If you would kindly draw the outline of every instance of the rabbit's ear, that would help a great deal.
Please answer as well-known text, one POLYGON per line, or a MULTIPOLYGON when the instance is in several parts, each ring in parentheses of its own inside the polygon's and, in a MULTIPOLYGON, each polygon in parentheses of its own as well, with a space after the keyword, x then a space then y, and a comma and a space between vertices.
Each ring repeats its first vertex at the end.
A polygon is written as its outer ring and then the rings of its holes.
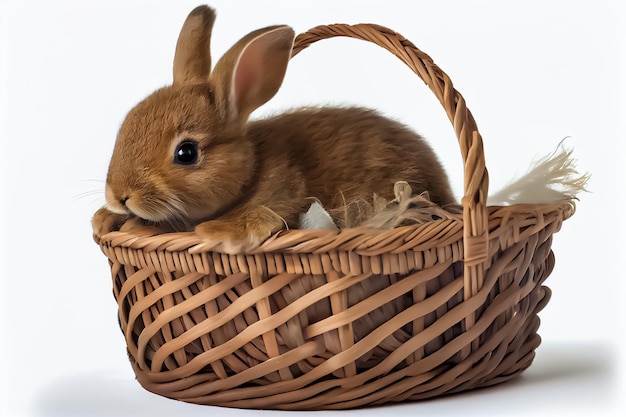
POLYGON ((209 79, 215 88, 217 97, 222 100, 228 112, 229 119, 244 123, 253 111, 273 97, 281 86, 291 54, 295 34, 291 28, 286 26, 274 26, 255 31, 247 35, 238 42, 218 61, 209 79))
POLYGON ((185 21, 182 28, 177 42, 174 60, 173 71, 173 82, 174 86, 187 85, 201 83, 207 83, 211 69, 210 41, 212 29, 215 19, 215 11, 207 6, 198 6, 188 16, 185 21))

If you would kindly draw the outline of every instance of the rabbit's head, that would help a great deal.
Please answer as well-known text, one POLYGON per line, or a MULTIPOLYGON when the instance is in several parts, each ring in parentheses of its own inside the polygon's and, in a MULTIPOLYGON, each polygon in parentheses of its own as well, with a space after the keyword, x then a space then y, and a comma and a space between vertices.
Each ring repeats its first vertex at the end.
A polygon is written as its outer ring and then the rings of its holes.
POLYGON ((246 137, 245 130, 249 115, 277 92, 283 80, 294 39, 294 30, 285 26, 275 26, 254 31, 241 39, 211 68, 210 41, 215 12, 206 6, 200 6, 191 12, 184 23, 176 47, 173 70, 173 85, 155 91, 129 112, 119 131, 108 171, 106 189, 106 206, 110 211, 121 214, 131 214, 149 221, 189 225, 200 220, 210 218, 226 209, 241 197, 253 179, 257 163, 254 143, 246 137))

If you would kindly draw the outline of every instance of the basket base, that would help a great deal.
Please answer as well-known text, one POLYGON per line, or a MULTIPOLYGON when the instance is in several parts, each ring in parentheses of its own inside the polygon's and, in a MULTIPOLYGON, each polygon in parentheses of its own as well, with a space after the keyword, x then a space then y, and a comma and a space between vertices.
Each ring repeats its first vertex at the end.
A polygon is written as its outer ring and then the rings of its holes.
MULTIPOLYGON (((131 356, 131 363, 139 383, 150 392, 173 399, 196 404, 248 409, 305 410, 330 410, 349 409, 409 401, 418 401, 488 387, 506 382, 518 376, 531 365, 535 357, 535 350, 542 340, 536 332, 539 326, 539 317, 533 313, 533 318, 526 321, 508 344, 501 343, 494 346, 490 343, 484 344, 457 363, 445 363, 432 370, 428 363, 437 353, 402 368, 394 369, 386 374, 368 379, 371 370, 365 370, 352 376, 338 377, 331 375, 310 382, 310 378, 304 375, 294 379, 269 383, 263 381, 258 385, 252 382, 235 387, 237 374, 220 381, 213 373, 196 375, 176 381, 158 382, 155 376, 141 370, 131 356)), ((539 301, 535 306, 535 313, 539 312, 549 300, 551 293, 548 287, 541 286, 539 301)), ((304 348, 314 348, 311 343, 304 348)))

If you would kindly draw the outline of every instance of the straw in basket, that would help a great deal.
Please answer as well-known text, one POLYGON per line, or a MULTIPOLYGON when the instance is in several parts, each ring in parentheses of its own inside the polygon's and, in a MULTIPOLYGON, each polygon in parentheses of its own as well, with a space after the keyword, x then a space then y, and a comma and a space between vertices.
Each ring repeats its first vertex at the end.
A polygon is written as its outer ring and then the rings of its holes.
POLYGON ((140 384, 154 393, 187 402, 245 408, 306 409, 340 409, 433 397, 504 382, 529 367, 540 342, 538 313, 550 299, 550 290, 542 285, 555 264, 551 248, 552 236, 575 210, 572 202, 487 207, 488 179, 481 136, 462 96, 454 89, 448 76, 409 41, 389 29, 373 25, 333 25, 317 27, 297 37, 293 55, 321 39, 343 36, 370 41, 392 52, 424 81, 440 101, 455 129, 464 162, 463 218, 444 219, 419 225, 379 231, 356 227, 337 232, 325 230, 293 230, 273 236, 254 251, 226 255, 194 233, 174 233, 146 236, 120 232, 105 234, 99 243, 111 266, 114 294, 119 307, 119 317, 132 367, 140 384))

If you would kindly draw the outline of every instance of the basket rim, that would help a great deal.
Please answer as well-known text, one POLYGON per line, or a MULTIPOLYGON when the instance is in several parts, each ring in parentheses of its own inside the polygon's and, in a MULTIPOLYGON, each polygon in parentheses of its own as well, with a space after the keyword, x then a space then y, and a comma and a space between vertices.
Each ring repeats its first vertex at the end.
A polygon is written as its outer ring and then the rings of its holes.
MULTIPOLYGON (((239 251, 235 253, 222 246, 222 242, 209 239, 193 231, 187 232, 153 233, 148 229, 125 232, 115 231, 103 235, 98 243, 102 249, 123 248, 145 251, 158 251, 175 252, 186 251, 190 253, 215 252, 227 255, 253 255, 267 253, 320 253, 328 251, 348 251, 364 256, 373 256, 384 253, 400 253, 407 250, 425 250, 444 246, 450 243, 463 227, 463 219, 459 217, 434 221, 419 225, 404 226, 391 229, 381 229, 362 227, 346 228, 338 231, 319 229, 297 229, 281 231, 271 236, 256 248, 239 251), (388 245, 396 248, 388 251, 388 245)), ((507 206, 487 206, 491 231, 505 222, 520 222, 524 219, 534 219, 556 214, 564 220, 569 218, 575 213, 575 202, 568 200, 563 200, 548 203, 532 204, 518 204, 507 206)))

